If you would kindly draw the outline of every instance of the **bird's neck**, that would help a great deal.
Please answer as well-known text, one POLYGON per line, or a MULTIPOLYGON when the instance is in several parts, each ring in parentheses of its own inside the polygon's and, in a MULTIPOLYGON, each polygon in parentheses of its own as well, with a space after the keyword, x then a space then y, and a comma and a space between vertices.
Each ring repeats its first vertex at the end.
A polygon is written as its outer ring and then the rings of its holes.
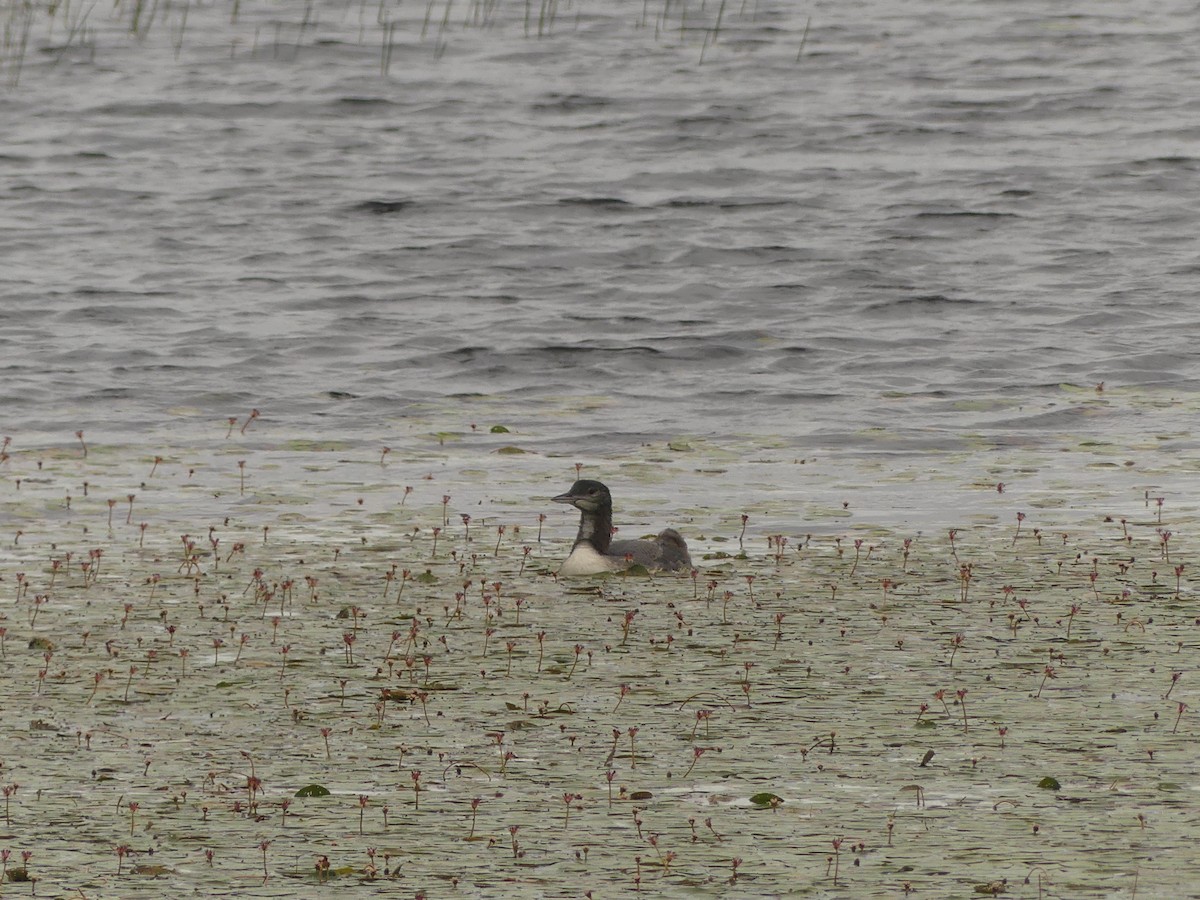
POLYGON ((605 506, 593 511, 581 511, 581 520, 575 543, 577 545, 585 542, 591 545, 598 553, 603 554, 607 552, 612 540, 612 514, 611 507, 605 506))

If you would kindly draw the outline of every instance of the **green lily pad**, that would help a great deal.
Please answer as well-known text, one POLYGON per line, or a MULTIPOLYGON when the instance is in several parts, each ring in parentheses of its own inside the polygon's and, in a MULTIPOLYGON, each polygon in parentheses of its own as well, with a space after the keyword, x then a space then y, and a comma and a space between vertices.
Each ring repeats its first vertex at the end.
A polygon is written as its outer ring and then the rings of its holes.
POLYGON ((134 875, 157 877, 170 874, 174 874, 174 870, 165 865, 145 864, 141 864, 136 866, 131 870, 134 875))
POLYGON ((974 888, 975 893, 994 896, 1006 892, 1007 888, 1007 884, 1006 880, 1000 880, 991 882, 976 884, 974 888))
POLYGON ((331 795, 329 789, 320 784, 310 784, 298 790, 295 795, 297 797, 318 797, 331 795))
POLYGON ((509 433, 510 431, 508 428, 502 425, 494 425, 489 429, 490 433, 496 434, 509 433))
POLYGON ((1059 781, 1052 777, 1048 776, 1043 778, 1038 782, 1037 786, 1042 789, 1051 790, 1060 790, 1060 785, 1059 781))
POLYGON ((351 866, 337 866, 318 873, 312 866, 296 875, 309 880, 314 880, 319 883, 323 883, 335 878, 343 878, 351 876, 355 874, 355 869, 351 866))
POLYGON ((776 808, 784 802, 783 798, 770 792, 760 792, 750 796, 749 801, 755 806, 762 809, 776 808))

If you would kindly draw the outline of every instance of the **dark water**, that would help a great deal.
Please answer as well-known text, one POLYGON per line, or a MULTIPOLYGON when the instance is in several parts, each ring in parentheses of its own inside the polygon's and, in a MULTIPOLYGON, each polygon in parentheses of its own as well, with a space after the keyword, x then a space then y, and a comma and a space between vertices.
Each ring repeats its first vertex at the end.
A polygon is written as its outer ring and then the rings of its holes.
POLYGON ((547 7, 514 3, 277 5, 243 0, 234 23, 230 3, 136 11, 126 0, 114 8, 0 6, 14 38, 4 47, 0 200, 0 400, 6 433, 67 441, 79 427, 98 435, 201 430, 257 407, 288 432, 376 439, 414 413, 459 421, 485 407, 495 419, 569 447, 682 434, 773 434, 799 445, 952 449, 970 432, 996 443, 1036 443, 1048 436, 1167 428, 1200 387, 1195 355, 1200 100, 1194 90, 1195 8, 1181 3, 797 4, 580 2, 547 7), (1083 414, 1097 383, 1137 399, 1118 418, 1083 414))

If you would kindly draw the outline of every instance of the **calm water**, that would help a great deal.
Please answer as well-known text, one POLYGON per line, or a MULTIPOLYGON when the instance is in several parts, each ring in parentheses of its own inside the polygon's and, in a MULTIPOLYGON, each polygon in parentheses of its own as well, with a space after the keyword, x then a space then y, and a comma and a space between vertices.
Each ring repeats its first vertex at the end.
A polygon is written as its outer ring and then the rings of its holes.
POLYGON ((377 441, 415 411, 460 422, 480 413, 560 447, 610 446, 673 435, 773 434, 798 445, 901 449, 955 448, 968 432, 998 443, 1037 443, 1053 435, 1146 431, 1180 424, 1172 399, 1194 397, 1200 383, 1195 357, 1200 99, 1192 88, 1197 25, 1191 3, 915 3, 696 3, 574 2, 541 19, 539 3, 275 5, 243 0, 235 23, 228 3, 138 13, 126 0, 114 9, 68 4, 54 16, 0 4, 13 37, 4 50, 0 198, 0 389, 5 433, 67 443, 78 427, 99 438, 158 431, 206 433, 257 406, 284 432, 377 441), (1115 417, 1083 414, 1096 383, 1152 399, 1115 417))

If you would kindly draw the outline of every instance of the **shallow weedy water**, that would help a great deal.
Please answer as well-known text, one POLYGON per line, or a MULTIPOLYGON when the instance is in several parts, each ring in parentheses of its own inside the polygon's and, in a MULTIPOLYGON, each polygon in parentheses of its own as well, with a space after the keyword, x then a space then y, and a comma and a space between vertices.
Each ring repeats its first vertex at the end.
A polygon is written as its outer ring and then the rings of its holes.
MULTIPOLYGON (((1184 896, 1199 816, 1194 800, 1195 690, 1189 664, 1200 642, 1193 587, 1196 453, 1162 454, 1154 437, 1137 446, 1069 446, 924 457, 921 466, 832 456, 803 458, 765 441, 649 445, 618 460, 582 460, 583 472, 611 482, 625 535, 677 523, 692 545, 697 577, 615 577, 558 584, 551 573, 573 537, 575 515, 545 501, 575 478, 575 459, 538 451, 539 434, 497 433, 433 418, 412 421, 394 445, 277 438, 266 416, 240 432, 219 421, 191 443, 24 446, 15 434, 4 467, 3 604, 6 715, 4 840, 11 874, 23 849, 39 896, 279 896, 317 891, 316 863, 327 856, 330 879, 394 896, 605 896, 638 888, 655 895, 826 896, 968 896, 987 886, 1025 897, 1184 896), (863 507, 880 496, 915 519, 901 522, 863 507), (296 796, 315 783, 329 796, 296 796)), ((1117 411, 1131 401, 1097 395, 1093 407, 1117 411)))

